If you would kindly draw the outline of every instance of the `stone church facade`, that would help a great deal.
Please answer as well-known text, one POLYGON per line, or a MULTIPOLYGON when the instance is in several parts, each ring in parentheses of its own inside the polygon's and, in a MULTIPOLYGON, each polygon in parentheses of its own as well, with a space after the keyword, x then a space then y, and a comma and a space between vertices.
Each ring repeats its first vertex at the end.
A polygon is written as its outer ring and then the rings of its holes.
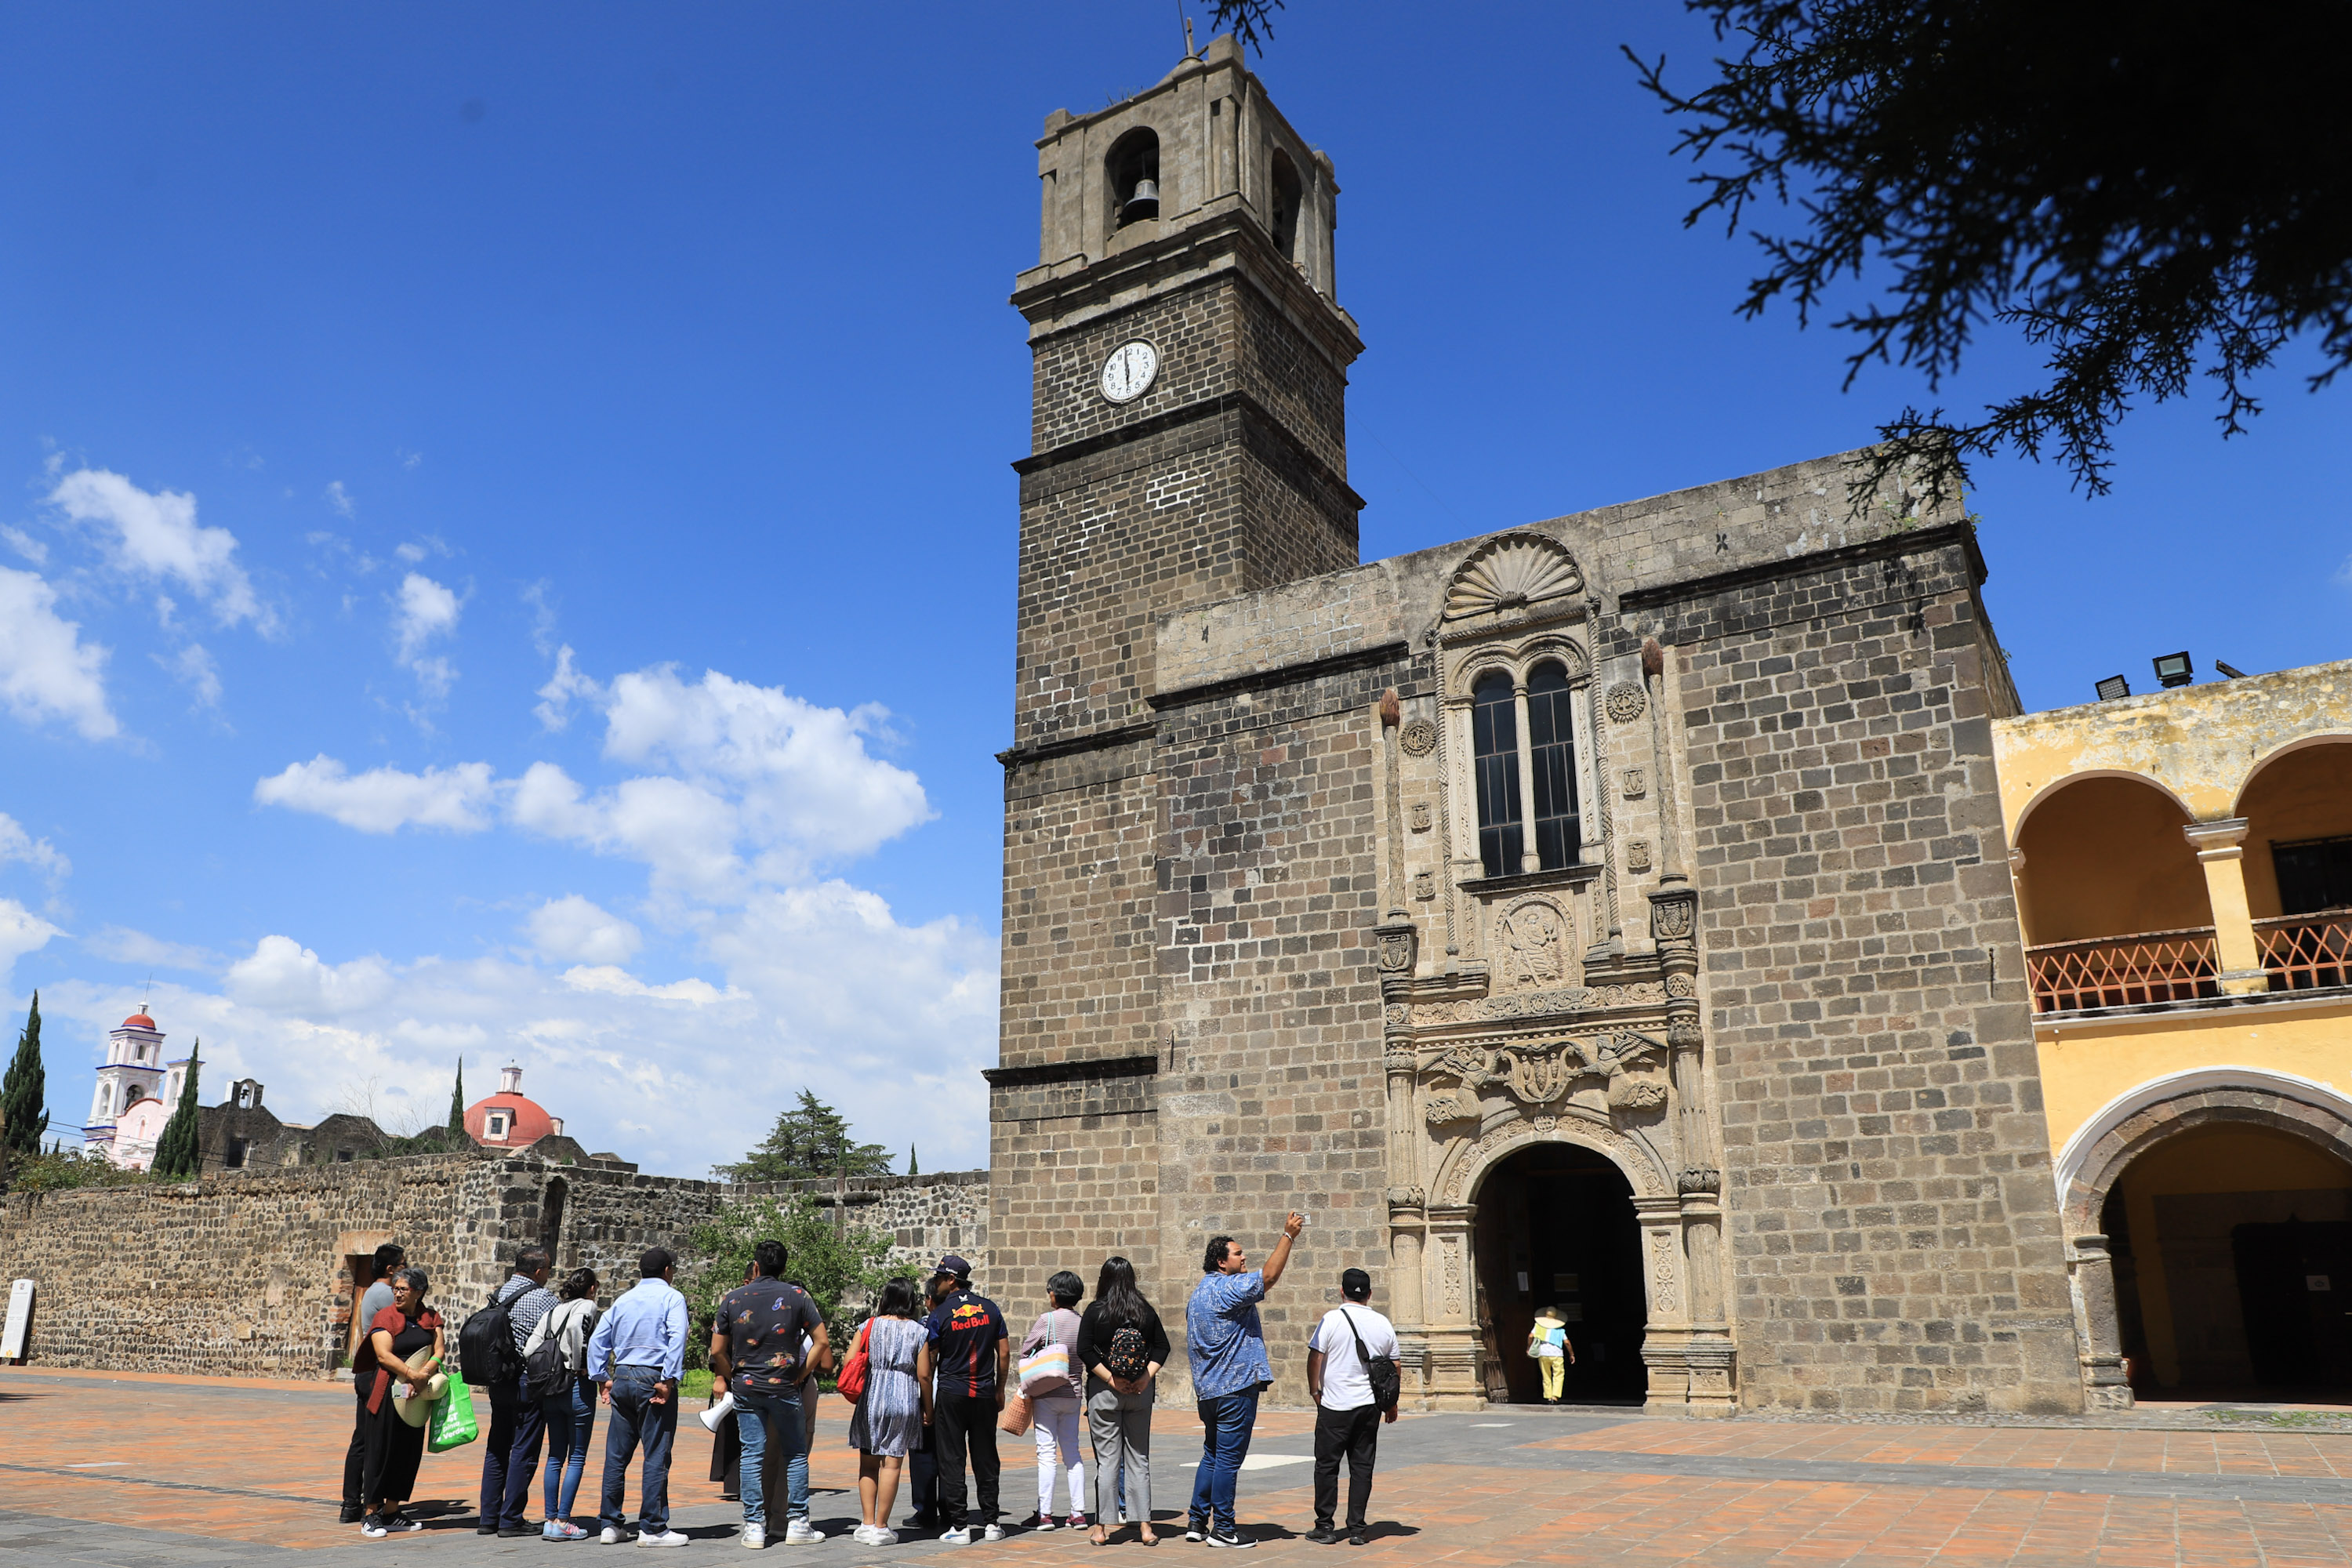
POLYGON ((1343 424, 1348 367, 1362 346, 1335 286, 1336 170, 1285 121, 1225 38, 1129 101, 1045 124, 1040 264, 1017 279, 1034 356, 1033 453, 1023 459, 1014 744, 1006 752, 1002 1059, 991 1073, 993 1286, 1018 1296, 1033 1273, 1124 1252, 1166 1310, 1190 1291, 1206 1239, 1229 1231, 1260 1257, 1290 1207, 1312 1216, 1293 1275, 1266 1305, 1281 1399, 1304 1403, 1303 1338, 1347 1266, 1366 1267, 1402 1331, 1410 1395, 1441 1408, 1529 1394, 1524 1333, 1536 1308, 1560 1306, 1582 1350, 1572 1393, 1723 1413, 1738 1408, 2079 1410, 2083 1385, 1993 772, 1990 721, 2019 707, 1978 595, 1985 573, 1969 521, 1889 489, 1867 522, 1849 517, 1846 458, 1830 458, 1360 564, 1343 424))

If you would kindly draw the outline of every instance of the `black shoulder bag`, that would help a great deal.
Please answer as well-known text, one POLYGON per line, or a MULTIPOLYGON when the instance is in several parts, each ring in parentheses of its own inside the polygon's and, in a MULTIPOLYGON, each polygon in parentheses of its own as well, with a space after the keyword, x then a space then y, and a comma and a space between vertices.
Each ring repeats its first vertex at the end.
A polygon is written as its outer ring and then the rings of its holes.
POLYGON ((1339 1310, 1347 1321, 1367 1374, 1376 1407, 1384 1413, 1396 1408, 1401 1397, 1401 1375, 1395 1358, 1386 1355, 1376 1357, 1370 1355, 1351 1317, 1343 1306, 1339 1310))

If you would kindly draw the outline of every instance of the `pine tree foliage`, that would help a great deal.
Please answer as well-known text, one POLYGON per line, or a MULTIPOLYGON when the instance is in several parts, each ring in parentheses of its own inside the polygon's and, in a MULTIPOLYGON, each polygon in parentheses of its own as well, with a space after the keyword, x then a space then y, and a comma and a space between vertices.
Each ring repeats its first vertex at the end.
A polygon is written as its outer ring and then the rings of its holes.
POLYGON ((907 1174, 910 1176, 919 1174, 919 1170, 915 1145, 910 1143, 907 1174))
POLYGON ((848 1123, 840 1114, 804 1088, 796 1105, 780 1114, 767 1140, 738 1163, 712 1167, 721 1177, 742 1182, 774 1182, 828 1177, 890 1174, 891 1157, 882 1146, 855 1142, 848 1123))
POLYGON ((194 1047, 177 1105, 159 1138, 152 1170, 158 1178, 194 1177, 200 1173, 198 1086, 201 1044, 198 1038, 194 1047))
POLYGON ((451 1133, 462 1136, 464 1132, 464 1116, 465 1109, 461 1057, 458 1060, 446 1130, 451 1133))
POLYGON ((12 1060, 0 1081, 0 1153, 37 1154, 40 1141, 50 1121, 45 1107, 45 1072, 41 1059, 38 996, 36 991, 12 1060))

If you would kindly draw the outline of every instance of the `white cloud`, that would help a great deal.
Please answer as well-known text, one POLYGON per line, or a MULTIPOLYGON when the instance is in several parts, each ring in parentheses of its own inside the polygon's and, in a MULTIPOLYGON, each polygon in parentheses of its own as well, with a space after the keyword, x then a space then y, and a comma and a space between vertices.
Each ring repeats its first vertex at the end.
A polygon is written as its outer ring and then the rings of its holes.
POLYGON ((546 902, 531 913, 527 925, 535 950, 553 961, 604 964, 624 963, 640 950, 643 935, 635 924, 613 914, 580 895, 571 895, 546 902))
POLYGON ((399 453, 404 469, 413 470, 420 465, 424 459, 424 455, 420 452, 403 451, 399 453))
POLYGON ((324 499, 339 514, 347 519, 354 518, 356 514, 355 507, 342 481, 339 479, 329 483, 324 491, 324 499))
POLYGON ((278 773, 257 781, 253 791, 256 803, 322 816, 362 832, 387 834, 405 826, 427 826, 470 833, 487 827, 494 792, 488 763, 469 763, 413 773, 383 766, 352 776, 341 762, 321 753, 308 763, 292 763, 278 773))
POLYGON ((563 981, 574 990, 620 996, 685 1002, 701 1006, 719 1002, 742 1000, 742 994, 730 987, 725 994, 701 979, 691 978, 662 985, 649 984, 614 965, 576 966, 564 972, 563 981))
POLYGON ((278 1012, 338 1016, 381 1004, 391 994, 394 977, 383 961, 370 956, 338 966, 322 962, 316 952, 280 934, 262 937, 252 954, 230 966, 226 977, 228 994, 236 1001, 278 1012))
POLYGON ((592 703, 603 700, 604 689, 574 668, 572 648, 567 643, 557 649, 557 666, 549 682, 535 692, 542 700, 533 710, 547 731, 565 730, 570 721, 570 705, 574 699, 592 703))
POLYGON ((47 544, 36 539, 22 530, 11 525, 0 525, 0 542, 4 542, 21 557, 36 565, 44 564, 47 559, 48 550, 47 544))
POLYGON ((213 657, 201 644, 191 644, 168 658, 160 654, 152 656, 155 663, 190 689, 199 707, 216 708, 222 695, 222 687, 213 657))
POLYGON ((589 796, 559 765, 538 762, 516 783, 509 803, 509 819, 528 831, 645 862, 652 868, 655 888, 665 892, 686 892, 709 900, 723 900, 739 893, 745 868, 733 846, 740 826, 738 814, 728 801, 690 783, 671 777, 638 777, 589 796))
POLYGON ((13 900, 0 898, 0 984, 6 981, 17 958, 41 948, 54 936, 64 934, 58 928, 31 912, 13 900))
POLYGON ((258 601, 249 578, 234 558, 237 541, 226 529, 198 525, 194 494, 166 490, 144 492, 123 476, 106 470, 84 468, 65 476, 47 499, 76 522, 99 524, 110 531, 106 541, 112 564, 126 573, 178 582, 203 599, 224 626, 249 620, 265 631, 274 629, 275 618, 258 601))
POLYGON ((71 874, 71 863, 45 838, 34 838, 16 818, 0 812, 0 865, 13 860, 39 870, 53 889, 71 874))
POLYGON ((415 675, 424 697, 434 701, 445 697, 457 674, 446 657, 425 657, 423 650, 434 640, 455 634, 463 603, 451 589, 414 571, 404 577, 399 590, 394 625, 398 659, 415 675))
POLYGON ((120 726, 108 703, 101 673, 109 651, 104 647, 80 642, 79 625, 56 616, 54 590, 37 574, 0 567, 0 704, 25 722, 37 723, 54 718, 68 721, 88 740, 107 739, 119 733, 120 726))
POLYGON ((100 958, 126 964, 207 972, 219 968, 221 956, 201 947, 167 941, 131 928, 110 924, 80 941, 84 950, 100 958))

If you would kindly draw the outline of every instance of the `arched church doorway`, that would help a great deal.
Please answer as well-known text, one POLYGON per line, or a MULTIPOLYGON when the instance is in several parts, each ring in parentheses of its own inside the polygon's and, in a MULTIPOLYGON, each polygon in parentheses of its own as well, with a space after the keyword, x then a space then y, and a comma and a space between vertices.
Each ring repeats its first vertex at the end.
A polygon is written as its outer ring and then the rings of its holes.
POLYGON ((1525 1350, 1537 1310, 1547 1304, 1559 1308, 1578 1361, 1567 1370, 1565 1398, 1571 1403, 1642 1400, 1647 1394, 1647 1373, 1642 1352, 1648 1311, 1642 1267, 1642 1240, 1629 1182, 1610 1160, 1580 1145, 1549 1142, 1522 1149, 1488 1172, 1476 1193, 1475 1250, 1478 1260, 1479 1319, 1489 1396, 1532 1404, 1541 1399, 1540 1373, 1525 1350))
POLYGON ((2352 1397, 2352 1165, 2314 1142, 2274 1127, 2221 1121, 2196 1126, 2156 1143, 2133 1159, 2107 1192, 2101 1218, 2114 1268, 2118 1337, 2137 1399, 2352 1397))

